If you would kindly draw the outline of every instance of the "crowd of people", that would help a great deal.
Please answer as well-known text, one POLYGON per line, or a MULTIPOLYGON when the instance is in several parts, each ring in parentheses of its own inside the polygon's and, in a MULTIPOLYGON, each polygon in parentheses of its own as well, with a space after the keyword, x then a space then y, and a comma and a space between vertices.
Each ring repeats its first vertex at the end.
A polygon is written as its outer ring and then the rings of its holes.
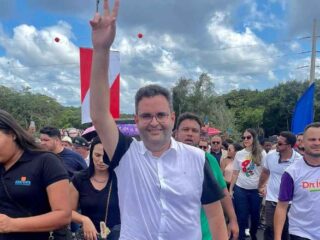
POLYGON ((115 24, 119 7, 119 0, 115 0, 114 9, 109 8, 108 1, 104 1, 104 14, 97 13, 91 22, 93 50, 91 81, 90 108, 92 121, 98 135, 89 141, 80 136, 66 135, 56 128, 48 126, 41 129, 39 143, 8 113, 0 109, 0 166, 1 172, 0 195, 0 240, 84 239, 89 240, 105 239, 112 240, 196 240, 205 239, 232 240, 258 239, 257 232, 263 215, 264 225, 264 239, 285 240, 320 240, 320 225, 318 224, 320 193, 320 123, 312 123, 306 127, 304 133, 297 136, 287 131, 281 132, 278 136, 259 142, 256 131, 251 128, 245 129, 239 142, 216 135, 210 138, 201 135, 202 120, 195 113, 182 113, 176 120, 170 92, 162 86, 150 85, 140 88, 135 95, 135 120, 139 133, 139 141, 120 132, 109 110, 110 102, 110 92, 107 79, 109 52, 115 36, 115 24))

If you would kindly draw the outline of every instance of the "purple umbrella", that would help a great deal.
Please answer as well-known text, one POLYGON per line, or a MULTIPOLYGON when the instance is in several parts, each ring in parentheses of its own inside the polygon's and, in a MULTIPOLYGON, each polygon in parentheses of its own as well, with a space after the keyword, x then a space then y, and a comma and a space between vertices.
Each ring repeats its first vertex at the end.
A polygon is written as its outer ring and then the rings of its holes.
MULTIPOLYGON (((132 137, 140 135, 139 134, 139 132, 136 126, 136 124, 117 124, 118 127, 121 132, 126 136, 132 136, 132 137)), ((95 130, 94 126, 92 126, 84 130, 83 134, 82 132, 82 138, 83 136, 86 140, 90 141, 96 136, 97 136, 96 130, 95 130)))

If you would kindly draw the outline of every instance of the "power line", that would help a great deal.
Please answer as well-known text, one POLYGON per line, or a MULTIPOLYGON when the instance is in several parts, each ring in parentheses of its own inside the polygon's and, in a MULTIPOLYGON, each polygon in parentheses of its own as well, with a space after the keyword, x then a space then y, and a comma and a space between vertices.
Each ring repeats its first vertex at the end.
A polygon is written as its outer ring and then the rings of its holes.
MULTIPOLYGON (((260 46, 262 44, 257 43, 255 44, 242 45, 231 47, 226 47, 214 49, 213 49, 208 52, 215 51, 227 50, 231 49, 244 48, 256 46, 260 46)), ((279 44, 283 44, 288 42, 304 40, 305 39, 309 39, 312 37, 310 36, 304 36, 306 37, 302 37, 290 39, 277 41, 268 43, 268 45, 272 44, 276 45, 279 44)))
MULTIPOLYGON (((270 59, 270 60, 283 57, 289 56, 300 55, 312 52, 310 51, 302 51, 304 52, 299 52, 287 54, 281 54, 273 56, 266 57, 260 58, 247 59, 234 61, 222 62, 210 64, 212 65, 216 65, 235 64, 244 62, 248 62, 265 60, 270 59)), ((72 62, 66 63, 68 62, 64 63, 48 64, 43 64, 24 66, 10 66, 6 68, 9 69, 26 69, 30 68, 49 67, 53 67, 66 66, 70 67, 77 66, 77 67, 81 64, 78 62, 72 62)), ((169 70, 172 69, 172 71, 176 70, 180 70, 177 68, 168 68, 169 70)))

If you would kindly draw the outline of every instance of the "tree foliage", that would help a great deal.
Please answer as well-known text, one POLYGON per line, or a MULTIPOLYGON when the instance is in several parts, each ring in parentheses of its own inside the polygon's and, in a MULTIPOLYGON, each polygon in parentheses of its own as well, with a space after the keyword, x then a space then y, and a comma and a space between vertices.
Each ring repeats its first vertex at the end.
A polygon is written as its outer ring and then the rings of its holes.
MULTIPOLYGON (((298 100, 307 88, 309 83, 307 82, 289 81, 285 83, 282 83, 270 89, 267 89, 263 91, 251 90, 243 90, 233 91, 220 97, 225 100, 225 101, 228 108, 232 110, 235 116, 236 125, 241 132, 248 127, 259 128, 263 128, 266 136, 278 134, 282 131, 291 130, 291 121, 295 105, 298 100)), ((319 91, 316 91, 315 98, 315 121, 319 119, 320 112, 319 111, 319 100, 320 98, 319 91)), ((316 81, 316 86, 319 85, 319 81, 316 81)))
POLYGON ((20 91, 16 91, 0 85, 0 108, 12 114, 15 119, 26 129, 29 125, 30 121, 35 121, 36 125, 38 129, 44 126, 49 125, 61 128, 74 127, 81 128, 81 121, 80 108, 70 107, 64 107, 58 103, 55 99, 42 94, 34 94, 30 92, 30 89, 26 88, 20 91))
MULTIPOLYGON (((239 90, 234 90, 226 94, 219 96, 216 94, 213 81, 208 74, 202 73, 197 80, 180 78, 172 89, 173 99, 173 108, 177 115, 187 111, 196 113, 203 119, 208 119, 211 125, 224 131, 232 132, 234 136, 248 127, 255 128, 259 130, 263 129, 266 136, 277 134, 282 131, 291 129, 291 121, 294 108, 296 103, 299 98, 308 87, 308 82, 293 81, 289 81, 263 91, 243 89, 239 90)), ((82 129, 89 126, 81 124, 81 111, 80 107, 65 107, 61 105, 54 99, 45 95, 31 93, 29 88, 24 88, 20 92, 0 85, 0 108, 5 110, 12 114, 23 127, 27 128, 31 120, 35 121, 36 125, 38 129, 46 125, 51 125, 60 128, 76 127, 82 129)), ((315 90, 315 121, 319 121, 320 117, 320 91, 315 90)), ((132 118, 133 114, 122 114, 121 116, 125 118, 132 118)), ((318 89, 320 81, 316 80, 316 89, 318 89)))
POLYGON ((214 89, 214 84, 212 79, 206 74, 204 73, 200 75, 198 80, 194 81, 190 79, 181 78, 172 89, 173 99, 173 108, 177 115, 179 115, 184 112, 192 112, 198 115, 203 119, 208 118, 210 125, 225 131, 228 129, 234 129, 234 117, 232 113, 225 105, 223 99, 219 99, 214 89))

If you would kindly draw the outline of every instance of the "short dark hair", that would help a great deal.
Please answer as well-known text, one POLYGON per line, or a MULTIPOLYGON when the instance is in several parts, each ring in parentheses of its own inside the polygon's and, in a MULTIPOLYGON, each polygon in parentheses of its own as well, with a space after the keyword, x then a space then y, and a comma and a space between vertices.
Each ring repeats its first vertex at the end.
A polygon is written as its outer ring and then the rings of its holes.
POLYGON ((229 143, 226 141, 222 141, 222 146, 226 149, 228 149, 229 143))
POLYGON ((296 142, 296 137, 292 132, 286 131, 282 131, 280 134, 280 136, 284 137, 285 139, 286 137, 286 141, 289 145, 290 144, 291 147, 295 147, 294 146, 296 142))
POLYGON ((304 132, 305 132, 310 128, 320 128, 320 122, 314 122, 310 124, 305 127, 304 132))
POLYGON ((234 142, 232 139, 228 138, 224 140, 226 141, 225 142, 229 144, 233 144, 234 142))
POLYGON ((199 117, 195 114, 190 112, 186 112, 181 114, 180 114, 177 120, 176 127, 176 129, 178 129, 181 123, 185 120, 193 120, 197 122, 199 124, 200 128, 203 126, 203 122, 201 121, 200 117, 199 117))
POLYGON ((235 152, 237 152, 243 149, 242 145, 241 145, 238 143, 232 143, 229 145, 233 145, 235 150, 235 152))
POLYGON ((24 129, 23 129, 13 117, 12 115, 11 115, 7 112, 3 110, 0 110, 0 131, 1 131, 5 134, 14 134, 15 136, 15 140, 14 140, 19 148, 23 150, 36 151, 42 151, 42 150, 33 137, 24 129))
POLYGON ((135 96, 135 108, 136 114, 138 111, 138 105, 141 100, 146 97, 147 98, 149 98, 161 95, 162 96, 166 98, 169 104, 170 110, 173 111, 173 105, 172 96, 170 92, 165 88, 155 84, 151 84, 141 88, 138 90, 135 96))
POLYGON ((54 127, 48 126, 44 126, 46 127, 43 127, 40 131, 41 134, 45 134, 49 136, 50 137, 59 137, 57 138, 61 139, 61 134, 59 129, 54 127))

